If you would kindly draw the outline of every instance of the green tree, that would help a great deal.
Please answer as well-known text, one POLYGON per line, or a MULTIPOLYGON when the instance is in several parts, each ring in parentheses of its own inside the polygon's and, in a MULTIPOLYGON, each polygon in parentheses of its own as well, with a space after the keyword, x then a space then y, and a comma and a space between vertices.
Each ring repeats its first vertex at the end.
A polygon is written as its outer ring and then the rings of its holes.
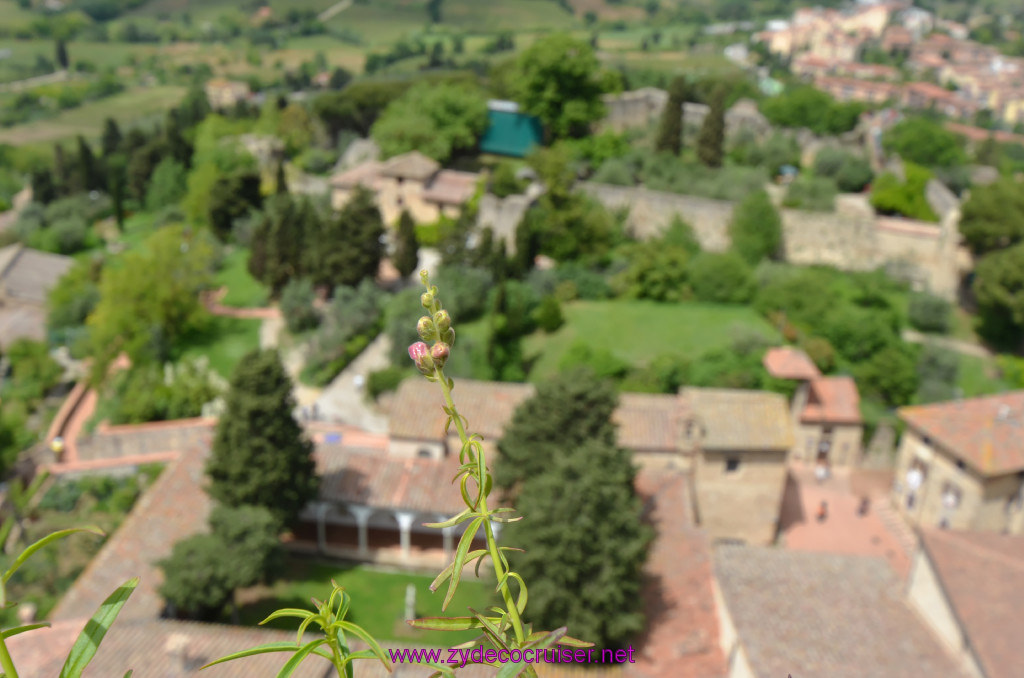
POLYGON ((686 298, 687 293, 689 253, 681 246, 668 244, 661 240, 651 240, 646 242, 632 244, 628 250, 629 267, 621 274, 617 282, 629 297, 659 301, 677 302, 686 298))
POLYGON ((226 242, 230 237, 235 220, 245 215, 249 210, 262 208, 263 199, 260 190, 261 179, 257 171, 244 171, 217 178, 210 194, 208 210, 208 219, 214 233, 222 242, 226 242))
POLYGON ((726 90, 722 87, 718 87, 712 94, 709 111, 702 125, 697 142, 697 156, 705 166, 716 168, 721 166, 724 153, 726 90))
POLYGON ((756 288, 753 272, 741 256, 735 252, 715 253, 705 252, 695 257, 690 265, 689 277, 695 297, 702 301, 716 303, 746 303, 751 299, 756 288))
POLYGON ((275 192, 278 194, 287 194, 289 191, 287 183, 284 160, 278 162, 276 170, 275 185, 275 192))
POLYGON ((442 163, 446 162, 450 157, 473 149, 488 125, 486 97, 478 87, 459 83, 424 83, 415 86, 390 104, 373 125, 372 134, 386 157, 416 150, 442 163))
POLYGON ((67 70, 70 63, 66 43, 63 39, 58 39, 56 42, 55 51, 56 61, 62 70, 67 70))
POLYGON ((361 136, 369 135, 373 124, 390 103, 402 95, 410 86, 404 82, 384 82, 362 81, 349 84, 343 91, 323 93, 313 101, 313 112, 323 123, 335 144, 342 129, 353 130, 361 136))
POLYGON ((384 245, 380 242, 385 230, 373 194, 367 189, 360 187, 341 211, 324 220, 319 241, 325 245, 317 249, 311 268, 312 279, 318 284, 327 285, 332 289, 339 285, 356 286, 365 278, 375 278, 384 254, 384 245))
POLYGON ((855 374, 859 385, 866 391, 880 397, 889 407, 897 407, 909 404, 919 387, 919 377, 917 371, 917 357, 915 349, 904 343, 892 343, 869 355, 865 361, 856 367, 855 374))
POLYGON ((818 176, 834 179, 840 191, 845 192, 859 192, 870 183, 874 176, 869 162, 865 159, 840 149, 824 148, 815 156, 814 171, 818 176))
MULTIPOLYGON (((285 194, 271 196, 253 234, 248 269, 252 276, 270 287, 273 295, 278 295, 289 281, 309 272, 310 250, 309 245, 314 242, 313 235, 318 234, 322 227, 319 217, 308 201, 285 194)), ((321 241, 317 248, 335 248, 337 243, 321 241)))
POLYGON ((26 403, 32 408, 41 401, 60 381, 63 371, 61 365, 51 356, 45 343, 25 338, 14 340, 6 349, 6 355, 11 367, 11 379, 5 390, 5 398, 26 403))
POLYGON ((261 506, 271 511, 284 527, 292 525, 308 502, 315 498, 318 485, 312 453, 313 447, 292 415, 295 406, 291 382, 276 351, 253 351, 241 360, 232 378, 224 413, 219 420, 206 471, 210 479, 208 491, 211 497, 226 506, 261 506))
POLYGON ((748 264, 755 265, 765 258, 775 259, 780 255, 782 244, 782 223, 779 215, 767 193, 763 190, 751 194, 736 206, 729 228, 733 251, 741 256, 748 264))
POLYGON ((542 299, 538 307, 535 312, 535 321, 538 327, 548 333, 556 332, 564 323, 564 317, 561 309, 561 305, 556 297, 552 295, 548 295, 542 299))
POLYGON ((307 279, 293 278, 287 282, 281 291, 280 308, 289 331, 293 333, 299 333, 316 327, 320 322, 320 317, 314 305, 316 295, 312 283, 307 279))
POLYGON ((617 447, 611 416, 618 402, 613 389, 585 370, 567 373, 555 380, 538 386, 537 395, 519 406, 499 445, 502 451, 497 467, 506 469, 505 482, 512 478, 522 480, 515 502, 524 519, 507 527, 509 538, 526 551, 513 561, 519 572, 531 583, 530 596, 535 624, 566 624, 602 647, 622 648, 643 628, 642 571, 653 530, 641 521, 641 506, 633 487, 635 473, 630 452, 617 447), (572 516, 568 521, 550 521, 552 515, 572 516), (514 464, 518 466, 510 477, 508 470, 514 464))
POLYGON ((99 301, 100 293, 98 285, 102 268, 102 258, 85 258, 77 260, 48 293, 47 305, 48 309, 47 328, 51 331, 59 331, 82 326, 99 301))
POLYGON ((396 238, 395 251, 392 262, 402 277, 406 278, 415 271, 419 260, 419 255, 414 222, 407 210, 403 210, 399 219, 396 231, 396 238))
POLYGON ((930 167, 946 167, 965 164, 967 160, 964 137, 949 131, 939 122, 923 117, 909 117, 902 120, 884 133, 882 139, 883 147, 888 153, 898 153, 903 160, 930 167))
POLYGON ((992 184, 978 186, 972 189, 970 197, 963 205, 960 232, 975 255, 982 255, 990 251, 1005 248, 1024 240, 1024 188, 1020 183, 1008 178, 1004 178, 992 184))
POLYGON ((1015 349, 1020 347, 1024 333, 1024 243, 1019 243, 1008 248, 992 252, 984 256, 976 265, 973 290, 978 306, 978 313, 981 320, 979 330, 988 339, 1000 345, 1015 349))
POLYGON ((952 305, 946 299, 927 293, 918 293, 911 295, 908 310, 908 319, 913 326, 921 331, 946 333, 950 328, 952 315, 952 305))
POLYGON ((89 143, 80 134, 77 138, 78 152, 73 184, 77 190, 93 191, 103 188, 102 175, 98 163, 89 143))
POLYGON ((611 418, 617 405, 615 392, 611 383, 598 380, 591 372, 577 370, 538 385, 536 395, 518 407, 498 444, 500 452, 495 469, 495 481, 499 487, 510 488, 528 478, 542 475, 552 459, 566 454, 587 441, 596 441, 602 445, 615 446, 616 434, 611 418))
POLYGON ((280 525, 271 513, 259 507, 245 506, 234 508, 216 506, 210 517, 211 533, 191 536, 175 544, 170 556, 158 563, 164 573, 164 582, 158 591, 180 614, 206 621, 216 621, 225 605, 233 599, 235 590, 267 580, 281 564, 283 551, 278 536, 280 525))
POLYGON ((144 247, 122 254, 119 266, 104 267, 100 281, 100 299, 87 321, 93 349, 95 376, 101 380, 110 362, 123 350, 136 365, 154 359, 165 360, 177 339, 186 333, 201 326, 207 316, 199 301, 199 292, 212 282, 215 258, 213 243, 201 232, 193 232, 182 227, 166 227, 157 231, 146 240, 144 247))
POLYGON ((428 0, 426 6, 427 14, 431 24, 441 23, 442 19, 442 8, 443 0, 428 0))
POLYGON ((185 195, 187 188, 187 173, 184 166, 172 158, 165 158, 156 167, 148 184, 145 202, 146 210, 157 211, 168 206, 177 204, 185 195))
POLYGON ((904 164, 905 181, 901 181, 896 175, 887 172, 878 177, 872 187, 870 203, 881 214, 896 215, 926 221, 938 221, 938 217, 927 200, 926 189, 932 174, 925 168, 908 162, 904 164))
POLYGON ((669 97, 661 118, 658 136, 655 147, 657 151, 668 152, 676 156, 680 155, 682 148, 683 116, 683 107, 686 101, 687 93, 687 87, 685 77, 679 76, 673 80, 669 88, 669 97))
POLYGON ((112 155, 120 150, 123 139, 120 129, 116 121, 109 117, 105 119, 101 142, 102 156, 106 158, 112 155))
POLYGON ((803 85, 788 90, 781 95, 763 100, 760 110, 770 122, 779 127, 798 128, 808 128, 820 135, 837 135, 854 129, 864 108, 863 104, 856 102, 843 103, 837 102, 829 95, 811 86, 803 85))
POLYGON ((585 42, 564 34, 554 34, 538 40, 520 54, 517 63, 517 76, 514 82, 518 101, 523 105, 525 112, 539 117, 549 132, 556 138, 585 136, 590 133, 590 125, 604 116, 605 110, 601 97, 608 87, 602 79, 599 63, 591 47, 585 42))

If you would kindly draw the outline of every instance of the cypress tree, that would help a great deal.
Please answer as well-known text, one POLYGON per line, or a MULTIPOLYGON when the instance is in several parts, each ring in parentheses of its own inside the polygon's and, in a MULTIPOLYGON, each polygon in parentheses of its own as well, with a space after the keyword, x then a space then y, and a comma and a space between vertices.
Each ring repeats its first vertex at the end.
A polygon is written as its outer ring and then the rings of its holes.
POLYGON ((402 277, 406 278, 414 272, 418 264, 418 244, 416 239, 415 224, 407 210, 403 210, 397 225, 396 236, 396 247, 392 262, 402 277))
POLYGON ((73 182, 78 190, 97 190, 102 188, 103 179, 94 154, 90 146, 83 136, 79 135, 77 139, 78 149, 77 176, 73 182))
POLYGON ((289 192, 286 177, 284 160, 282 159, 277 165, 275 183, 275 189, 277 194, 282 195, 287 195, 289 192))
POLYGON ((69 66, 69 58, 65 41, 59 38, 56 43, 55 54, 57 62, 62 70, 67 70, 69 66))
POLYGON ((220 419, 206 471, 210 481, 208 492, 213 499, 228 507, 259 506, 266 508, 285 526, 292 525, 305 505, 316 497, 318 484, 312 455, 313 446, 291 414, 295 406, 291 382, 276 350, 251 352, 242 359, 233 375, 224 413, 220 419))
POLYGON ((102 154, 104 158, 108 158, 114 153, 118 151, 122 143, 123 139, 121 132, 117 123, 113 118, 107 117, 104 123, 104 129, 102 135, 101 144, 102 154))
POLYGON ((682 149, 683 117, 683 106, 687 95, 685 79, 681 76, 673 80, 669 89, 669 97, 662 114, 656 148, 659 151, 669 152, 678 157, 682 149))
POLYGON ((373 195, 368 189, 360 187, 341 211, 325 221, 321 240, 322 246, 317 252, 312 277, 315 283, 333 289, 339 285, 356 286, 364 279, 375 277, 384 254, 384 247, 381 241, 384 231, 383 223, 373 195))
POLYGON ((32 171, 31 176, 31 183, 33 195, 33 201, 45 205, 54 201, 57 197, 57 189, 54 182, 53 173, 48 168, 40 167, 32 171))
POLYGON ((710 109, 703 123, 698 140, 698 157, 703 164, 709 167, 716 168, 722 165, 725 128, 725 105, 726 93, 724 89, 720 87, 711 95, 710 109))
POLYGON ((56 191, 59 196, 65 196, 71 193, 72 187, 72 182, 71 171, 62 145, 58 143, 54 147, 54 164, 53 175, 56 191))

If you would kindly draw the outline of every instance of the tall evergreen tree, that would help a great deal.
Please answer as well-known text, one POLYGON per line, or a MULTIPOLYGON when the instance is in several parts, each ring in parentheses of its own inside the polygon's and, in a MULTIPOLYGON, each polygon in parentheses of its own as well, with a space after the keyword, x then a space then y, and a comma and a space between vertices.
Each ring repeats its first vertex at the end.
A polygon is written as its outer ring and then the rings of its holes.
POLYGON ((279 195, 286 195, 290 192, 287 184, 284 159, 282 159, 277 163, 275 182, 275 192, 279 195))
POLYGON ((125 217, 125 201, 127 197, 126 159, 122 153, 116 152, 104 158, 104 162, 107 190, 111 198, 116 222, 119 229, 123 230, 125 217))
POLYGON ((244 215, 251 209, 260 209, 263 201, 260 191, 261 177, 256 171, 242 171, 217 179, 211 192, 208 215, 213 232, 221 241, 226 242, 230 237, 234 221, 244 215))
POLYGON ((55 185, 52 171, 45 167, 40 167, 33 170, 31 174, 31 183, 33 195, 33 201, 45 205, 57 199, 57 188, 55 185))
POLYGON ((168 112, 163 135, 163 140, 167 153, 187 169, 191 167, 191 162, 193 151, 193 145, 183 136, 181 117, 178 111, 172 110, 168 112))
POLYGON ((91 147, 84 137, 80 135, 77 138, 78 152, 76 174, 73 184, 78 190, 98 190, 103 188, 103 176, 91 147))
POLYGON ((716 168, 721 166, 724 153, 725 115, 726 91, 720 86, 712 93, 709 107, 709 111, 702 125, 698 140, 698 157, 703 164, 709 167, 716 168))
POLYGON ((117 122, 113 118, 109 117, 105 119, 101 142, 102 157, 107 158, 119 150, 123 141, 123 137, 117 122))
POLYGON ((368 189, 360 187, 341 211, 325 220, 320 242, 324 245, 317 250, 311 272, 314 283, 334 289, 338 285, 356 286, 365 278, 373 278, 377 273, 384 251, 382 240, 384 229, 380 213, 376 205, 374 195, 368 189))
MULTIPOLYGON (((261 221, 257 227, 252 239, 253 246, 249 264, 249 271, 254 277, 268 285, 275 296, 282 290, 289 280, 305 275, 307 230, 319 230, 317 216, 307 201, 298 201, 288 194, 272 196, 268 201, 261 221)), ((332 247, 331 243, 321 241, 320 247, 332 247)))
POLYGON ((502 451, 499 469, 525 464, 515 470, 521 481, 514 503, 524 519, 508 526, 508 540, 526 552, 515 554, 512 565, 530 584, 531 621, 538 627, 568 626, 572 634, 608 648, 623 648, 643 629, 642 571, 653 532, 642 520, 642 507, 633 487, 635 473, 630 452, 617 447, 611 418, 617 399, 613 389, 585 370, 560 375, 556 380, 540 385, 536 395, 519 407, 499 445, 502 451))
POLYGON ((220 418, 206 472, 211 481, 208 490, 211 497, 226 506, 235 507, 248 505, 265 507, 285 526, 291 526, 308 502, 316 497, 318 485, 312 453, 313 446, 291 414, 295 407, 291 382, 276 350, 251 352, 242 359, 232 378, 224 413, 220 418))
POLYGON ((69 57, 65 41, 61 38, 56 41, 55 53, 56 61, 62 70, 67 70, 69 67, 69 57))
POLYGON ((407 210, 403 210, 397 225, 395 253, 392 259, 393 264, 403 278, 406 278, 414 272, 418 264, 418 246, 415 229, 415 223, 407 210))
POLYGON ((54 147, 54 162, 53 175, 56 191, 59 196, 64 196, 69 195, 72 190, 72 169, 66 156, 63 146, 58 142, 54 147))
POLYGON ((686 79, 680 76, 673 80, 669 88, 669 97, 660 122, 659 135, 656 142, 657 151, 669 152, 678 156, 682 149, 683 119, 683 108, 687 95, 686 79))

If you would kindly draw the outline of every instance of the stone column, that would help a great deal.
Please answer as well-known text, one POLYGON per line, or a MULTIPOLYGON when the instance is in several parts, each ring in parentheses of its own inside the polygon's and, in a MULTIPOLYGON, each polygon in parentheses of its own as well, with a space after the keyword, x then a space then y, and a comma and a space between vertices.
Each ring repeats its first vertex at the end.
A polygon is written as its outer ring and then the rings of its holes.
POLYGON ((403 560, 409 560, 411 555, 410 532, 413 521, 415 517, 415 513, 409 512, 395 511, 394 514, 400 529, 400 541, 403 560))
POLYGON ((347 508, 353 514, 357 521, 358 525, 358 547, 360 555, 366 555, 368 552, 368 522, 369 518, 373 512, 372 508, 363 506, 353 505, 347 508))

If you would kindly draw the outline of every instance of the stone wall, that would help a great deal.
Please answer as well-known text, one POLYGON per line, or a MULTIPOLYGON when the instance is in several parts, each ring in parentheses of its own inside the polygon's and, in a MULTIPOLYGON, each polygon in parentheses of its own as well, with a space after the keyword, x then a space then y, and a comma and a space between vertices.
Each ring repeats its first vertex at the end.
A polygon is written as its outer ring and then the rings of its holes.
POLYGON ((197 419, 119 426, 101 427, 94 433, 80 438, 77 443, 79 461, 89 461, 116 459, 133 456, 182 451, 202 444, 206 444, 213 438, 215 419, 197 419))
MULTIPOLYGON (((862 196, 839 196, 835 212, 817 212, 783 209, 780 213, 783 223, 785 260, 802 265, 828 265, 844 270, 870 270, 884 266, 921 287, 950 299, 955 298, 958 282, 956 255, 958 209, 952 209, 940 225, 901 219, 876 217, 862 196)), ((691 196, 652 191, 642 187, 626 187, 584 182, 578 187, 610 209, 628 208, 627 227, 638 239, 655 237, 666 229, 677 214, 691 225, 702 247, 709 251, 724 251, 729 245, 728 229, 734 207, 734 203, 691 196)))

